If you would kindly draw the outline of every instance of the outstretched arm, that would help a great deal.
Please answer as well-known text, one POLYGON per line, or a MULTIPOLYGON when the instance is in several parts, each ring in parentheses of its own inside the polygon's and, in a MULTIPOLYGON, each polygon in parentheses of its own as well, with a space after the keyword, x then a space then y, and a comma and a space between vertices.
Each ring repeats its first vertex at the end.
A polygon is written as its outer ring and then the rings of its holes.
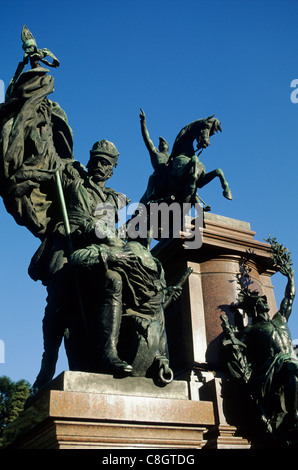
POLYGON ((152 141, 150 138, 148 130, 146 124, 146 119, 144 111, 141 108, 140 119, 142 136, 151 158, 151 161, 154 168, 155 159, 154 157, 156 156, 157 150, 152 141))
POLYGON ((285 294, 280 306, 280 313, 287 321, 291 313, 293 301, 295 297, 295 293, 294 272, 291 266, 292 266, 291 254, 286 247, 281 244, 277 242, 276 238, 269 236, 269 238, 264 240, 270 243, 270 250, 273 262, 275 266, 281 274, 287 277, 287 284, 285 290, 285 294))
POLYGON ((288 279, 287 284, 285 290, 285 294, 284 298, 281 303, 280 308, 280 312, 282 316, 286 318, 287 321, 292 311, 292 307, 295 296, 294 272, 292 268, 288 267, 286 272, 282 272, 282 270, 281 269, 282 274, 286 275, 288 279))

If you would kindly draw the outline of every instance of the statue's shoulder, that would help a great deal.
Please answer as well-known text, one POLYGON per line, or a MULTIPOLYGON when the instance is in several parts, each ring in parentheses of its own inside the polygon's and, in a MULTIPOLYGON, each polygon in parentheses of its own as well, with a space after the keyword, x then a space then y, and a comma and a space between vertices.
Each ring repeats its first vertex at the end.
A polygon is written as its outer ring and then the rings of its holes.
POLYGON ((284 315, 283 316, 279 310, 273 317, 271 321, 271 323, 275 326, 283 326, 288 324, 286 317, 284 315))

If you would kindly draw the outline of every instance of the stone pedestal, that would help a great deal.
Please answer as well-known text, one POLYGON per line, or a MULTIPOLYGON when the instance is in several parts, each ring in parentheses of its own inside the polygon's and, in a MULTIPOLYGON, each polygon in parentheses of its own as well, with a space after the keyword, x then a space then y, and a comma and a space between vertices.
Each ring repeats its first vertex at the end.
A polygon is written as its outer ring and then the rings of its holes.
POLYGON ((163 388, 156 386, 151 379, 129 377, 117 380, 108 375, 73 372, 65 372, 52 382, 49 389, 39 392, 22 416, 9 426, 4 437, 4 444, 7 448, 28 449, 86 449, 153 448, 198 449, 205 445, 204 433, 215 425, 213 405, 211 401, 198 402, 190 400, 188 386, 185 381, 175 381, 163 388))
MULTIPOLYGON (((181 234, 181 238, 161 241, 153 250, 155 256, 160 259, 165 270, 168 285, 174 285, 189 266, 193 270, 179 300, 169 306, 165 313, 170 359, 175 376, 187 380, 190 385, 190 396, 193 401, 211 400, 214 405, 215 426, 210 428, 206 434, 206 448, 224 449, 229 448, 250 448, 250 444, 241 434, 230 418, 231 414, 226 415, 227 401, 223 401, 222 386, 225 381, 225 363, 222 343, 223 333, 220 315, 224 313, 233 321, 233 315, 230 309, 231 304, 236 302, 238 293, 237 275, 240 270, 240 260, 245 257, 252 282, 251 289, 255 289, 267 296, 271 315, 277 312, 271 277, 275 272, 273 268, 269 250, 269 244, 255 240, 255 232, 251 230, 249 223, 208 213, 204 217, 204 223, 202 229, 202 246, 197 249, 187 248, 185 242, 193 226, 181 234)), ((241 425, 245 427, 245 422, 241 425)))
POLYGON ((192 268, 193 272, 184 288, 181 298, 169 306, 165 313, 166 317, 166 324, 171 364, 176 376, 183 376, 184 371, 192 369, 194 365, 200 368, 208 370, 219 370, 222 365, 222 348, 221 344, 222 330, 220 315, 224 313, 231 315, 230 306, 237 298, 237 288, 236 275, 240 271, 239 263, 244 254, 248 261, 251 278, 253 282, 252 289, 257 289, 262 293, 267 295, 269 304, 272 314, 276 314, 277 308, 270 277, 274 274, 269 251, 269 244, 255 240, 249 223, 208 213, 204 217, 204 224, 202 234, 202 246, 198 249, 188 249, 184 247, 185 233, 180 238, 163 240, 153 250, 154 255, 160 259, 164 267, 168 285, 174 285, 188 267, 192 268))
POLYGON ((209 428, 208 432, 205 434, 206 442, 205 449, 251 449, 251 443, 246 438, 242 437, 236 426, 229 424, 225 411, 225 406, 223 397, 222 384, 225 379, 214 378, 201 385, 199 392, 200 399, 211 400, 214 406, 215 422, 216 422, 215 426, 209 428))

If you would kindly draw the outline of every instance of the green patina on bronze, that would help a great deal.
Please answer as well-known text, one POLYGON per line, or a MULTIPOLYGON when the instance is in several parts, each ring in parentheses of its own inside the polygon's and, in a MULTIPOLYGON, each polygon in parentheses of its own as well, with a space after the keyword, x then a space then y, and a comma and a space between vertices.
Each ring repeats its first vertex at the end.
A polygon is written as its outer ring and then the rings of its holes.
POLYGON ((298 359, 294 351, 290 331, 288 325, 288 320, 291 315, 295 292, 294 274, 290 252, 274 238, 269 237, 266 241, 270 242, 270 251, 273 265, 287 280, 284 297, 281 303, 279 311, 271 318, 269 314, 269 307, 266 295, 261 294, 258 290, 252 290, 252 283, 245 261, 238 276, 239 288, 237 303, 231 306, 234 316, 233 321, 226 315, 221 315, 225 337, 223 344, 228 354, 227 359, 227 365, 231 376, 237 384, 245 384, 245 389, 258 411, 258 416, 265 436, 271 440, 273 445, 277 443, 287 446, 297 447, 298 429, 297 401, 298 393, 298 359), (244 324, 244 313, 248 319, 248 324, 244 324))
POLYGON ((64 338, 70 370, 107 373, 119 375, 150 376, 164 385, 174 380, 169 364, 164 319, 164 307, 181 294, 181 285, 166 287, 162 265, 139 241, 120 240, 114 230, 119 210, 130 202, 126 196, 106 186, 117 165, 119 153, 115 145, 104 138, 96 142, 90 151, 90 158, 86 168, 73 156, 73 134, 63 109, 48 97, 54 90, 54 79, 41 64, 57 68, 60 62, 49 49, 39 49, 31 32, 24 26, 22 32, 22 40, 25 53, 8 87, 5 102, 0 107, 0 192, 7 210, 14 218, 17 223, 28 228, 41 243, 30 263, 29 274, 33 280, 42 282, 47 288, 47 304, 43 321, 44 352, 34 388, 39 389, 53 378, 60 346, 64 338), (107 207, 109 216, 108 231, 103 220, 107 207), (30 70, 24 71, 26 64, 30 64, 30 70), (51 63, 46 60, 47 55, 53 59, 51 63))

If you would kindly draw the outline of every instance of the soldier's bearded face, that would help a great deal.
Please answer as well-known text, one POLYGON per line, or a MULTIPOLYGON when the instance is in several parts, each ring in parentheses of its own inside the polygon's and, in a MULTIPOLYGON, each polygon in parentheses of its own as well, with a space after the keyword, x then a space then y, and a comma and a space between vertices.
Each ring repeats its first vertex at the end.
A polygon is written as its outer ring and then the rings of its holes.
POLYGON ((105 181, 111 177, 113 173, 113 164, 103 157, 98 157, 100 158, 94 158, 89 162, 88 167, 88 172, 95 182, 100 182, 105 181))

